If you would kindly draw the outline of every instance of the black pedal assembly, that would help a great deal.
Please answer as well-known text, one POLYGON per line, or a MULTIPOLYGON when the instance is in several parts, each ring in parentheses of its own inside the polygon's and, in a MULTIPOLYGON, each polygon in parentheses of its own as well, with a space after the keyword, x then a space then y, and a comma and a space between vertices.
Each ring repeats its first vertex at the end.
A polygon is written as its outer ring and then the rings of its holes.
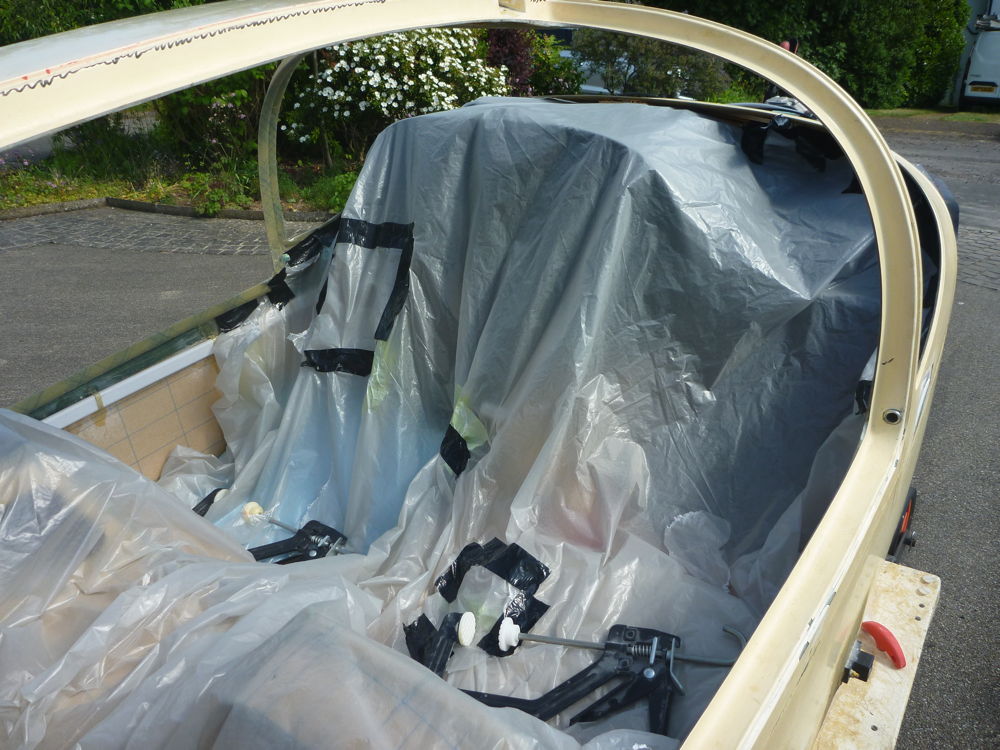
POLYGON ((278 560, 275 564, 287 564, 321 558, 338 549, 347 541, 345 535, 333 528, 312 519, 287 539, 247 549, 257 562, 284 555, 288 555, 278 560))
POLYGON ((603 650, 595 662, 538 698, 526 699, 473 691, 463 691, 488 706, 516 708, 543 720, 550 719, 613 680, 620 679, 620 684, 571 718, 570 723, 597 721, 631 706, 642 700, 648 701, 649 731, 666 735, 671 699, 676 691, 683 693, 683 689, 673 672, 674 655, 680 644, 680 637, 661 631, 618 624, 611 628, 603 650))

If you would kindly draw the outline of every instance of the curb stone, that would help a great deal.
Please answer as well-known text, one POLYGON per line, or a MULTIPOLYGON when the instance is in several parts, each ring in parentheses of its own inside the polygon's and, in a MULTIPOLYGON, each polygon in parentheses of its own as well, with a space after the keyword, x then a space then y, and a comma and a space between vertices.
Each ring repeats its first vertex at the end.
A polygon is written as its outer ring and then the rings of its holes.
MULTIPOLYGON (((222 209, 214 217, 206 217, 199 214, 191 207, 155 203, 110 197, 63 202, 59 202, 4 210, 0 211, 0 221, 87 209, 100 208, 105 206, 128 210, 193 218, 207 218, 257 220, 263 220, 263 212, 258 210, 222 209)), ((285 211, 284 216, 285 220, 291 222, 323 222, 330 218, 331 213, 319 211, 308 212, 300 211, 285 211)))
MULTIPOLYGON (((221 218, 206 220, 182 216, 134 211, 105 205, 82 211, 52 213, 21 218, 0 222, 0 253, 44 245, 60 245, 142 252, 208 255, 270 255, 263 221, 221 218)), ((293 233, 319 226, 324 222, 286 224, 293 233)))
POLYGON ((0 221, 31 217, 41 215, 102 207, 106 205, 106 198, 95 198, 74 201, 62 202, 8 209, 0 211, 0 221))

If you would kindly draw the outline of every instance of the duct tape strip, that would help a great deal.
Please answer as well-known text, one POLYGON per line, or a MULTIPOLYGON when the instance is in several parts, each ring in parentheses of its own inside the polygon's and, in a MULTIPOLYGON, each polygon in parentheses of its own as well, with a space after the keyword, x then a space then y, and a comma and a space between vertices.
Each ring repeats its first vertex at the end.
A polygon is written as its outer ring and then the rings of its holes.
POLYGON ((858 415, 864 414, 869 412, 873 390, 873 381, 863 379, 859 381, 856 389, 855 400, 857 409, 854 414, 858 415))
POLYGON ((362 376, 369 376, 372 370, 374 355, 374 351, 359 349, 336 348, 321 350, 307 350, 305 354, 306 360, 302 365, 312 367, 319 372, 342 372, 362 376))
POLYGON ((477 644, 480 649, 493 656, 504 657, 512 655, 516 651, 517 646, 507 651, 502 651, 499 646, 499 632, 503 618, 508 617, 524 632, 530 631, 550 607, 530 594, 521 593, 510 600, 506 605, 502 616, 497 619, 491 629, 477 644))
POLYGON ((243 323, 258 306, 258 300, 251 300, 216 317, 214 320, 220 334, 234 329, 243 323))
POLYGON ((863 191, 856 174, 853 174, 851 182, 842 192, 842 194, 854 194, 863 195, 863 191))
MULTIPOLYGON (((508 616, 524 631, 529 631, 550 607, 533 595, 550 572, 547 566, 516 544, 507 545, 495 538, 485 544, 471 543, 462 550, 446 572, 439 577, 435 584, 439 592, 448 603, 456 601, 463 580, 472 567, 482 566, 520 591, 511 597, 490 630, 477 644, 479 648, 493 656, 502 657, 511 655, 515 649, 505 652, 500 651, 498 636, 502 620, 508 616)), ((461 613, 450 613, 443 618, 440 628, 435 628, 425 614, 403 629, 410 656, 441 675, 457 639, 456 629, 461 613)))
POLYGON ((790 119, 782 115, 776 115, 768 123, 749 123, 743 127, 740 146, 752 163, 764 164, 764 145, 769 132, 775 132, 794 141, 796 152, 818 171, 824 171, 827 159, 838 159, 843 156, 843 151, 829 133, 796 124, 790 119))
POLYGON ((335 241, 340 228, 340 215, 338 214, 311 233, 311 234, 288 251, 289 259, 287 265, 293 267, 300 265, 318 256, 324 248, 335 241))
POLYGON ((457 476, 463 472, 469 462, 471 455, 467 442, 453 426, 449 424, 440 448, 440 455, 457 476))
MULTIPOLYGON (((231 331, 241 325, 253 312, 257 307, 260 300, 251 300, 216 317, 214 321, 220 333, 231 331)), ((283 269, 267 282, 268 290, 266 294, 268 301, 280 308, 293 299, 295 295, 286 282, 286 271, 283 269)))
POLYGON ((446 665, 458 640, 457 627, 462 613, 450 613, 443 618, 440 628, 435 628, 426 615, 421 615, 415 622, 404 626, 404 634, 409 655, 415 660, 425 665, 439 676, 443 676, 446 665))
POLYGON ((433 638, 437 630, 425 614, 421 614, 417 620, 412 623, 403 626, 406 645, 410 656, 415 660, 423 663, 423 658, 427 643, 433 638))
POLYGON ((548 576, 550 571, 543 563, 516 544, 505 545, 500 539, 495 538, 484 545, 475 542, 466 546, 447 570, 436 580, 435 585, 447 602, 454 602, 464 577, 473 566, 482 566, 529 596, 533 596, 539 586, 548 576))
MULTIPOLYGON (((413 250, 413 224, 405 225, 391 225, 398 228, 390 239, 394 242, 399 242, 401 252, 396 276, 393 287, 374 336, 375 340, 387 340, 395 320, 404 305, 409 289, 409 273, 413 250), (405 236, 402 234, 405 228, 405 236)), ((382 247, 395 247, 395 244, 383 244, 382 247)), ((384 227, 390 225, 378 225, 384 227)))
MULTIPOLYGON (((413 224, 403 224, 391 222, 376 224, 359 219, 338 217, 319 229, 312 235, 289 251, 289 265, 298 265, 315 256, 331 241, 335 244, 350 244, 366 249, 399 249, 401 253, 393 286, 374 335, 375 340, 387 340, 395 320, 404 304, 409 291, 409 273, 413 249, 413 224)), ((316 314, 321 312, 327 293, 327 285, 325 281, 316 303, 316 314)))
POLYGON ((214 503, 220 493, 227 488, 217 488, 211 492, 192 508, 193 512, 201 516, 205 516, 214 503))
POLYGON ((284 268, 268 281, 269 290, 267 294, 267 299, 279 309, 296 297, 286 281, 287 275, 286 270, 284 268))
POLYGON ((368 249, 389 248, 404 250, 412 248, 413 240, 413 224, 404 224, 389 222, 375 224, 359 219, 341 218, 339 222, 339 229, 336 239, 336 244, 347 243, 368 249))
POLYGON ((328 290, 328 279, 323 284, 318 295, 315 307, 315 313, 319 315, 325 302, 326 297, 328 290))

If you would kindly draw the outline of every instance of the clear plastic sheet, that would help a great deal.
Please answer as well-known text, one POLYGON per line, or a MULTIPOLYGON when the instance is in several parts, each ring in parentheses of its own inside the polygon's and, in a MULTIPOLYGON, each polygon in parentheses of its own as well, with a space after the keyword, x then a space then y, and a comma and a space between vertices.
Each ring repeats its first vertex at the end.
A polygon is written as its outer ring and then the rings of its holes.
MULTIPOLYGON (((595 723, 567 725, 578 706, 546 723, 513 709, 487 708, 454 687, 536 698, 591 662, 595 652, 532 643, 501 659, 475 647, 455 649, 443 680, 407 656, 403 627, 425 614, 436 626, 448 612, 478 612, 480 638, 519 592, 485 568, 472 568, 451 603, 434 586, 470 542, 516 544, 550 570, 533 595, 548 606, 534 632, 600 642, 616 622, 676 633, 685 651, 731 658, 738 648, 723 626, 749 634, 784 579, 852 459, 863 420, 851 415, 857 382, 876 345, 879 313, 878 261, 864 198, 848 191, 853 172, 842 158, 817 171, 783 137, 767 140, 764 164, 754 164, 741 152, 739 128, 691 113, 647 106, 485 100, 457 111, 397 122, 374 145, 341 220, 338 240, 288 274, 295 298, 281 310, 264 301, 241 327, 218 337, 219 419, 229 446, 222 458, 176 453, 158 487, 78 441, 15 416, 1 415, 0 479, 6 507, 0 565, 5 574, 0 723, 11 747, 339 746, 362 742, 381 747, 675 747, 675 740, 647 733, 645 704, 595 723), (346 554, 288 566, 252 564, 240 549, 288 536, 273 524, 246 524, 240 510, 250 500, 292 527, 316 519, 347 534, 346 554), (52 524, 18 521, 50 513, 55 490, 83 514, 70 543, 52 524), (202 519, 187 510, 217 486, 230 489, 202 519), (110 548, 102 557, 83 541, 97 536, 110 548), (107 581, 96 595, 88 580, 86 574, 107 581), (323 360, 342 369, 305 366, 323 360)), ((671 707, 670 735, 682 739, 726 675, 723 668, 685 664, 678 673, 687 690, 671 707)))

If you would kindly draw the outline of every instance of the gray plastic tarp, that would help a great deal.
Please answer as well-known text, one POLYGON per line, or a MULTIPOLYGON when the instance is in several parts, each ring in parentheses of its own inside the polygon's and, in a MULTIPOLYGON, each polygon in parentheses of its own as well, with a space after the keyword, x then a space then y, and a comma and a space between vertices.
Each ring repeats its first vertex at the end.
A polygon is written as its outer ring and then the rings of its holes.
MULTIPOLYGON (((334 239, 312 258, 294 256, 287 280, 296 297, 281 309, 267 301, 215 344, 221 398, 214 408, 229 447, 220 459, 178 450, 158 486, 77 439, 10 413, 0 413, 0 567, 3 583, 0 640, 0 727, 8 747, 556 747, 673 747, 674 740, 647 734, 645 704, 596 723, 567 725, 576 708, 545 723, 513 709, 487 708, 455 687, 535 698, 593 661, 593 651, 527 644, 502 659, 475 646, 455 648, 443 680, 409 657, 402 627, 424 615, 436 626, 448 612, 475 611, 481 638, 523 591, 485 567, 472 568, 450 602, 435 584, 468 545, 496 540, 518 546, 550 571, 533 595, 548 606, 533 632, 600 641, 617 622, 675 633, 686 651, 728 658, 738 650, 725 625, 749 635, 782 582, 852 459, 864 418, 851 415, 858 379, 878 342, 879 274, 870 219, 846 159, 830 159, 821 170, 780 135, 768 139, 761 165, 744 155, 739 127, 686 111, 632 104, 577 104, 499 99, 396 123, 372 147, 334 239), (284 566, 253 562, 242 549, 289 536, 271 523, 247 523, 240 510, 250 500, 292 527, 316 519, 347 534, 344 555, 284 566), (202 520, 188 509, 219 486, 228 488, 202 520)), ((672 706, 670 735, 684 737, 725 675, 725 669, 687 664, 678 669, 687 691, 672 706)))

